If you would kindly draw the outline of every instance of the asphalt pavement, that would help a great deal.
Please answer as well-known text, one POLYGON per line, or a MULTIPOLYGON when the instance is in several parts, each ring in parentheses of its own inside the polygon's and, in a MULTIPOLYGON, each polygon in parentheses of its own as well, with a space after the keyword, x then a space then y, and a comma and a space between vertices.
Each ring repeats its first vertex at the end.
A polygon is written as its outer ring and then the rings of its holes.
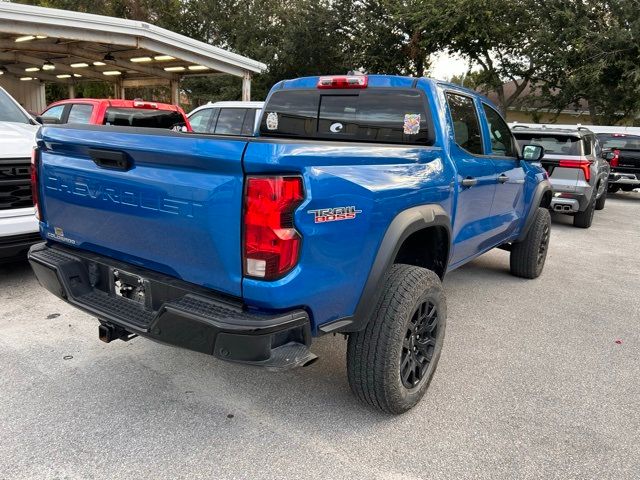
POLYGON ((340 336, 322 337, 311 348, 321 359, 310 367, 279 373, 225 363, 208 356, 157 344, 143 339, 105 344, 98 341, 96 320, 57 299, 39 286, 26 263, 0 266, 0 479, 391 479, 640 479, 640 192, 613 194, 588 231, 571 227, 571 218, 554 214, 550 251, 543 276, 531 282, 508 275, 508 253, 496 250, 451 273, 445 281, 449 313, 445 344, 439 367, 424 399, 414 410, 397 417, 383 415, 359 404, 349 391, 345 367, 346 341, 340 336))

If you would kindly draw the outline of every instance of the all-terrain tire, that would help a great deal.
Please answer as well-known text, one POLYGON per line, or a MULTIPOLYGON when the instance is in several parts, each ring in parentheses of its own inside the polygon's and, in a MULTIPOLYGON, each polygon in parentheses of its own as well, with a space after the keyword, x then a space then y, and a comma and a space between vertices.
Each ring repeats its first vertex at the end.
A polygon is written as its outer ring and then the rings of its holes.
POLYGON ((385 286, 375 310, 364 330, 350 334, 347 349, 347 370, 350 387, 360 401, 386 413, 399 414, 411 409, 423 396, 436 369, 443 343, 446 324, 446 303, 441 281, 433 271, 415 266, 395 264, 387 276, 385 286))
POLYGON ((599 211, 604 209, 607 197, 608 189, 609 188, 605 187, 600 197, 596 200, 595 209, 599 211))
POLYGON ((587 207, 584 211, 579 212, 575 214, 573 222, 573 226, 580 228, 589 228, 592 224, 594 216, 596 205, 596 198, 594 193, 587 207))
POLYGON ((615 193, 619 191, 621 186, 613 184, 608 184, 608 185, 607 189, 608 193, 615 193))
POLYGON ((548 247, 550 238, 551 218, 549 210, 539 207, 535 213, 535 217, 524 240, 512 244, 510 255, 510 270, 512 275, 524 278, 533 279, 538 277, 542 272, 548 251, 548 247))

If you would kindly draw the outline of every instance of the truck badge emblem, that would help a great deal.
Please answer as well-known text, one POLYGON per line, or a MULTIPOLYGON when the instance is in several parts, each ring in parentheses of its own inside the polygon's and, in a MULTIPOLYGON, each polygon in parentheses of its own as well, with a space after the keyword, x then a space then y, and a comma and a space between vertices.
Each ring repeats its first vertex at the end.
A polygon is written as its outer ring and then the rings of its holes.
POLYGON ((345 207, 340 207, 312 210, 308 210, 308 214, 314 214, 314 223, 322 223, 345 220, 354 220, 358 214, 362 213, 362 210, 357 210, 355 206, 347 206, 345 207))

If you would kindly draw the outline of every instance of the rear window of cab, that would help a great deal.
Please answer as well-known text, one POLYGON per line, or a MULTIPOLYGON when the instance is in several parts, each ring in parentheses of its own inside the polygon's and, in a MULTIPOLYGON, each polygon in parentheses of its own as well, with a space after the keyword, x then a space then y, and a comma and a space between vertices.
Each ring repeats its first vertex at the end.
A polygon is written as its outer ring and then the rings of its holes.
POLYGON ((542 146, 546 154, 561 154, 573 156, 577 156, 581 155, 581 138, 574 136, 559 134, 545 134, 529 133, 515 132, 516 138, 521 147, 528 144, 533 144, 542 146))
POLYGON ((432 129, 428 106, 425 96, 419 90, 413 89, 381 89, 343 90, 283 90, 274 92, 266 104, 260 126, 260 136, 334 140, 340 141, 427 145, 432 143, 431 133, 432 129))

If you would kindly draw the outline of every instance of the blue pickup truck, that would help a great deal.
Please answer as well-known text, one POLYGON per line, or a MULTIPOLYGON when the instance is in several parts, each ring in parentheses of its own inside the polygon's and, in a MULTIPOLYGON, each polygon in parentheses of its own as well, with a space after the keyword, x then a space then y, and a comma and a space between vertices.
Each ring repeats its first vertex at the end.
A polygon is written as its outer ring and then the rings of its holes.
POLYGON ((446 319, 446 303, 441 281, 447 273, 495 247, 509 251, 511 273, 528 279, 541 275, 549 241, 551 192, 546 172, 539 165, 543 147, 526 145, 520 148, 497 109, 478 93, 429 79, 373 75, 314 77, 282 81, 270 90, 257 137, 234 137, 105 126, 45 126, 40 130, 33 158, 33 180, 41 233, 46 242, 33 246, 28 257, 41 284, 52 293, 99 319, 99 338, 106 342, 140 336, 230 360, 279 370, 308 364, 317 358, 308 350, 313 337, 338 332, 348 336, 347 369, 350 386, 360 400, 385 412, 402 413, 421 399, 435 370, 442 349, 446 319))

